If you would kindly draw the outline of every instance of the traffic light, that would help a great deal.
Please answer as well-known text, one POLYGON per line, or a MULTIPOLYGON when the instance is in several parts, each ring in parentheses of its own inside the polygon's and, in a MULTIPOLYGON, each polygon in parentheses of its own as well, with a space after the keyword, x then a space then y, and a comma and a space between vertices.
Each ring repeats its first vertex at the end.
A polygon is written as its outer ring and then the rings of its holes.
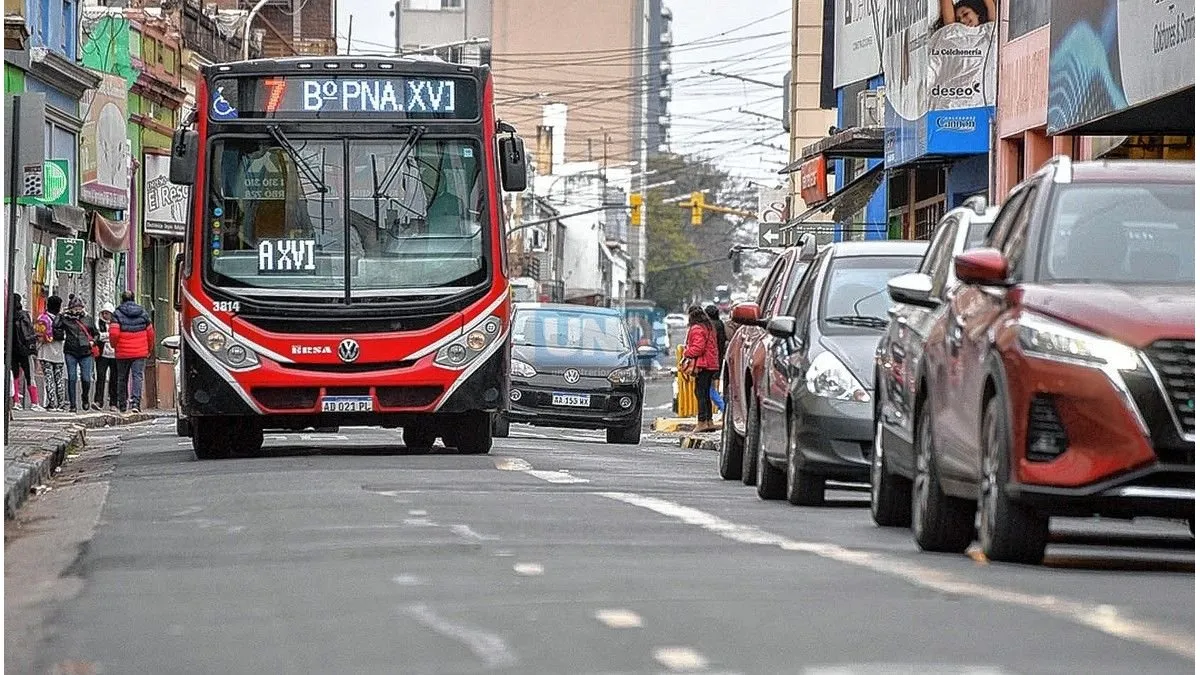
POLYGON ((632 193, 629 197, 629 201, 631 208, 631 226, 642 226, 642 214, 643 196, 639 193, 632 193))
POLYGON ((702 224, 703 218, 704 196, 702 192, 697 191, 692 193, 691 200, 691 225, 698 226, 702 224))

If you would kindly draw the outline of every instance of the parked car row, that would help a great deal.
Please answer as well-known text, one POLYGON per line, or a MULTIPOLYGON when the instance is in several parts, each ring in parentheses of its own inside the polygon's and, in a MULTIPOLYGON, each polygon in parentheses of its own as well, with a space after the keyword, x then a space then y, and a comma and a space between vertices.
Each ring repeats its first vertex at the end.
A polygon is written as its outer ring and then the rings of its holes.
POLYGON ((1011 191, 999 209, 977 201, 946 213, 927 244, 892 242, 833 244, 805 265, 803 251, 791 251, 778 259, 756 303, 734 307, 737 332, 723 366, 731 413, 721 436, 719 474, 757 485, 758 496, 811 506, 822 503, 826 479, 870 481, 872 518, 881 526, 909 526, 922 551, 962 552, 976 540, 992 560, 1037 563, 1044 558, 1051 516, 1159 517, 1187 519, 1194 533, 1195 483, 1195 260, 1194 165, 1190 162, 1075 162, 1057 157, 1011 191))

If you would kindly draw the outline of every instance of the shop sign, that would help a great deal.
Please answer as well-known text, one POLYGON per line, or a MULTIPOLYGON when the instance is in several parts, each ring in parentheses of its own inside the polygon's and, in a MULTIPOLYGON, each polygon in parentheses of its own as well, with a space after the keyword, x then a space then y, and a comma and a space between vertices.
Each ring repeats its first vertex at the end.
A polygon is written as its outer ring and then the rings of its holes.
POLYGON ((1053 2, 1051 12, 1047 132, 1055 134, 1194 86, 1196 31, 1194 0, 1177 0, 1169 3, 1158 0, 1097 0, 1093 2, 1053 2), (1089 56, 1098 53, 1107 57, 1098 61, 1089 56), (1115 24, 1115 32, 1106 28, 1115 24))
POLYGON ((813 206, 823 202, 828 198, 827 183, 827 163, 825 155, 819 155, 801 164, 800 170, 801 196, 807 206, 813 206))
POLYGON ((144 232, 148 234, 179 238, 184 238, 189 195, 189 188, 169 182, 170 156, 146 154, 143 161, 144 185, 144 232))
POLYGON ((104 74, 98 88, 86 92, 81 107, 87 111, 80 139, 80 201, 113 209, 127 209, 129 200, 129 145, 127 139, 127 82, 120 76, 104 74))
POLYGON ((834 28, 833 32, 834 54, 834 87, 838 88, 873 77, 882 71, 879 47, 876 36, 877 28, 876 16, 883 3, 878 0, 834 0, 834 28))
MULTIPOLYGON (((19 201, 28 204, 55 205, 70 205, 69 167, 68 160, 46 160, 41 167, 25 167, 29 169, 39 169, 36 173, 40 182, 40 195, 27 195, 19 201)), ((27 170, 26 175, 27 180, 30 174, 27 170)))
MULTIPOLYGON (((1050 45, 1050 30, 1047 24, 1034 28, 1017 38, 1013 38, 1010 25, 1010 41, 1005 44, 1000 55, 999 97, 1003 104, 996 107, 996 122, 999 135, 1006 138, 1026 130, 1041 127, 1046 124, 1048 74, 1048 65, 1050 45)), ((1029 3, 1019 3, 1014 0, 1013 5, 1029 3)))
MULTIPOLYGON (((898 0, 879 4, 877 23, 883 42, 882 66, 886 82, 886 107, 885 160, 889 166, 903 164, 919 157, 929 147, 928 130, 939 128, 927 118, 933 113, 952 110, 977 120, 981 114, 989 117, 996 100, 998 55, 996 19, 981 2, 982 16, 968 3, 960 4, 957 9, 947 3, 949 9, 944 16, 939 0, 898 0)), ((975 144, 954 146, 950 154, 976 154, 988 152, 986 141, 982 146, 975 144)))
POLYGON ((55 238, 54 243, 54 269, 56 273, 71 274, 82 274, 84 270, 84 256, 86 243, 83 239, 71 238, 55 238))

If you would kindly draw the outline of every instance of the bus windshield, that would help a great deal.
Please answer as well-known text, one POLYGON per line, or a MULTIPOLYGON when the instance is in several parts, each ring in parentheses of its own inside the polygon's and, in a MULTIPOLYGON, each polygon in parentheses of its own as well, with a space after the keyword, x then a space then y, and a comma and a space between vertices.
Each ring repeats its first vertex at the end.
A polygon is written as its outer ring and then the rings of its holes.
POLYGON ((280 295, 328 297, 445 294, 475 286, 485 281, 485 189, 479 142, 467 139, 426 139, 417 131, 387 139, 370 140, 287 137, 275 130, 272 137, 220 139, 214 143, 210 168, 207 271, 208 282, 250 295, 280 295))

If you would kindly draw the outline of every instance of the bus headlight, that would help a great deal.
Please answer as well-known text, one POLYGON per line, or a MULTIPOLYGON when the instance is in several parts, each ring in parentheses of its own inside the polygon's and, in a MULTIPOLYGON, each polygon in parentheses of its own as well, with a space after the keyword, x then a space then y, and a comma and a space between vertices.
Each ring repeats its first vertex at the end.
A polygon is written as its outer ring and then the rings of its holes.
POLYGON ((224 331, 220 326, 202 318, 197 318, 192 323, 192 332, 203 345, 227 367, 240 370, 250 368, 259 365, 259 359, 255 352, 232 335, 224 331))
POLYGON ((502 324, 499 318, 492 315, 482 322, 471 327, 465 335, 461 336, 439 349, 434 360, 437 365, 457 369, 465 367, 502 338, 502 324))

